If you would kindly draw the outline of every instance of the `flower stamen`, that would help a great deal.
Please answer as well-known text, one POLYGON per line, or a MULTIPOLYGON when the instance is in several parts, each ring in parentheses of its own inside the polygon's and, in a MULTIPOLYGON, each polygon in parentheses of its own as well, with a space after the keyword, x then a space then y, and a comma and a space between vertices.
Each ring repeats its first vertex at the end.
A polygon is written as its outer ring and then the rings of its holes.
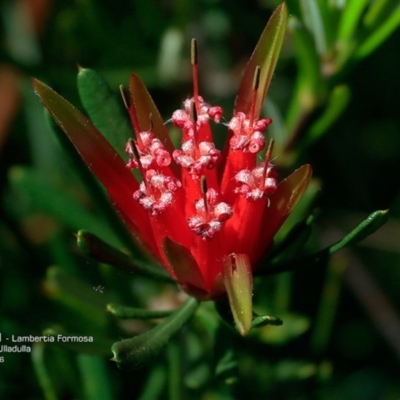
POLYGON ((277 175, 273 166, 270 162, 274 140, 270 139, 269 146, 265 157, 265 161, 261 163, 252 170, 246 169, 240 171, 236 174, 235 179, 239 186, 235 189, 235 193, 241 193, 246 199, 253 200, 258 200, 275 192, 277 188, 277 175))
POLYGON ((196 108, 196 112, 200 110, 199 96, 198 79, 198 53, 197 40, 194 38, 192 38, 191 43, 191 65, 192 69, 193 89, 193 97, 196 108))
POLYGON ((188 224, 189 226, 195 234, 201 236, 204 240, 211 239, 222 227, 225 221, 231 217, 233 213, 232 207, 224 202, 218 202, 218 192, 214 189, 207 189, 206 180, 203 175, 200 181, 201 186, 202 198, 197 200, 195 203, 196 214, 188 219, 188 224))

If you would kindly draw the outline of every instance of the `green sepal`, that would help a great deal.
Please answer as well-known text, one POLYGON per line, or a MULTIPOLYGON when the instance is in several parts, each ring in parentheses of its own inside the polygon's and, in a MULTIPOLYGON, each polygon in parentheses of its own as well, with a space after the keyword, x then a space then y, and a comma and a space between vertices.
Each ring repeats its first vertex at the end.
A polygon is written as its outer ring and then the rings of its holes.
POLYGON ((260 275, 267 275, 289 271, 300 268, 311 267, 322 267, 326 266, 332 254, 348 246, 356 244, 372 234, 386 223, 388 219, 388 210, 378 210, 373 213, 363 221, 359 225, 343 238, 340 241, 317 252, 300 258, 277 264, 273 263, 257 272, 260 275))
POLYGON ((104 136, 121 157, 126 157, 125 150, 125 146, 128 140, 132 135, 132 128, 130 127, 128 114, 122 105, 122 100, 118 101, 116 96, 104 78, 94 70, 85 68, 79 68, 77 79, 77 85, 81 101, 90 118, 96 127, 104 136))
POLYGON ((155 327, 143 334, 114 343, 111 349, 114 356, 112 360, 116 362, 119 368, 124 369, 133 369, 142 367, 148 362, 153 360, 163 348, 167 345, 169 341, 192 317, 200 303, 195 299, 190 297, 182 304, 183 305, 162 322, 155 327))
POLYGON ((222 276, 226 291, 228 295, 229 302, 235 324, 240 334, 244 336, 248 333, 251 328, 252 322, 252 299, 253 281, 252 270, 248 256, 245 254, 240 254, 232 253, 224 259, 222 271, 222 276))
POLYGON ((165 311, 149 310, 138 308, 124 306, 112 303, 107 305, 106 310, 115 316, 122 319, 140 319, 144 320, 147 319, 151 319, 164 318, 169 316, 174 311, 165 311))
POLYGON ((95 235, 85 230, 80 230, 77 235, 77 245, 85 254, 101 262, 107 263, 129 273, 136 273, 151 278, 167 282, 173 282, 173 279, 162 269, 155 266, 151 266, 148 262, 131 258, 126 254, 108 244, 95 235))

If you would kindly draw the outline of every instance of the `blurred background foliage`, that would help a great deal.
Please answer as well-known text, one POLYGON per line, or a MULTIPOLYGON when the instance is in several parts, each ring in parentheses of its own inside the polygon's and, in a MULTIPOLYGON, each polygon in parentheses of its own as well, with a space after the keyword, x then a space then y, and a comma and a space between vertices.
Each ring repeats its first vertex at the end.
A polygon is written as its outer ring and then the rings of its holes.
POLYGON ((138 74, 146 83, 165 120, 191 92, 189 45, 192 36, 199 40, 201 94, 212 104, 221 104, 229 116, 242 69, 278 1, 174 0, 53 1, 49 0, 1 0, 0 91, 0 195, 0 333, 7 335, 39 335, 44 331, 94 336, 94 345, 33 345, 33 353, 0 353, 7 360, 0 365, 0 397, 35 399, 237 399, 398 399, 400 395, 400 315, 399 268, 400 206, 398 169, 400 165, 399 71, 400 9, 396 0, 288 0, 290 19, 285 43, 268 97, 265 113, 275 120, 269 131, 276 141, 275 156, 282 176, 305 161, 314 167, 314 179, 304 205, 296 216, 306 216, 306 206, 313 206, 316 222, 306 248, 315 250, 335 242, 373 210, 390 208, 389 224, 357 246, 334 255, 326 267, 303 269, 256 281, 255 302, 259 311, 279 316, 285 323, 280 327, 266 326, 243 340, 220 324, 211 303, 203 304, 193 320, 151 365, 133 372, 121 372, 111 361, 110 344, 121 338, 148 330, 155 321, 117 320, 103 310, 111 302, 155 309, 174 309, 183 301, 173 286, 126 274, 84 257, 77 248, 74 233, 83 228, 96 233, 111 244, 120 245, 115 229, 99 203, 85 190, 85 183, 57 142, 30 84, 31 75, 44 81, 81 109, 77 86, 77 66, 94 69, 106 79, 115 94, 119 84, 127 84, 130 72, 138 74))

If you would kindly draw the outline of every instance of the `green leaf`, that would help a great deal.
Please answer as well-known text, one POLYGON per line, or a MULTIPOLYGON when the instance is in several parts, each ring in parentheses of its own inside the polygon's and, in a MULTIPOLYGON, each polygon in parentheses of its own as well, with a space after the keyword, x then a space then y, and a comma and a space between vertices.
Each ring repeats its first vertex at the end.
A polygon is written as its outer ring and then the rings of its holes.
POLYGON ((310 322, 309 318, 301 315, 295 314, 285 314, 281 316, 284 323, 277 329, 264 329, 256 330, 255 333, 263 342, 273 345, 280 346, 284 345, 296 339, 303 334, 308 330, 310 326, 310 322))
POLYGON ((296 259, 281 263, 274 264, 273 262, 269 265, 257 271, 258 274, 263 275, 278 273, 289 271, 299 268, 307 268, 311 267, 316 268, 326 266, 332 254, 348 246, 356 244, 372 234, 386 223, 388 219, 388 210, 378 210, 373 213, 342 239, 333 245, 329 246, 324 249, 312 254, 296 259))
POLYGON ((108 375, 106 360, 102 357, 95 355, 90 355, 81 353, 77 355, 77 361, 83 385, 84 397, 87 400, 114 400, 113 390, 111 386, 111 382, 108 375))
POLYGON ((248 115, 252 105, 253 83, 254 74, 257 66, 261 66, 261 72, 254 113, 255 118, 259 117, 274 71, 279 55, 283 41, 286 28, 287 18, 287 8, 286 3, 282 3, 274 12, 262 34, 247 65, 241 82, 235 106, 235 112, 243 112, 248 115))
POLYGON ((306 26, 312 34, 314 39, 315 44, 318 54, 322 55, 326 54, 328 49, 326 36, 322 16, 319 7, 318 2, 314 0, 300 0, 300 5, 301 7, 303 20, 306 26))
POLYGON ((83 208, 80 202, 63 188, 59 187, 51 182, 43 172, 20 167, 16 167, 10 170, 9 179, 13 188, 25 201, 29 201, 31 206, 54 217, 59 221, 63 223, 74 232, 83 227, 98 232, 107 240, 115 242, 115 239, 107 224, 102 219, 83 208))
POLYGON ((77 245, 85 254, 101 262, 107 263, 116 267, 126 272, 140 274, 148 277, 166 282, 175 282, 162 268, 151 265, 150 262, 132 258, 126 254, 108 244, 95 235, 85 230, 80 230, 77 235, 77 245))
POLYGON ((374 30, 364 41, 357 49, 353 57, 357 61, 362 59, 369 55, 376 49, 398 28, 400 24, 400 6, 398 6, 379 27, 374 30))
POLYGON ((143 366, 154 359, 158 354, 168 343, 171 338, 191 319, 199 304, 197 300, 193 298, 188 298, 181 307, 154 328, 143 334, 114 343, 111 349, 114 355, 113 359, 121 369, 130 369, 139 368, 143 366))
POLYGON ((372 234, 381 227, 387 222, 389 217, 388 210, 378 210, 373 213, 369 216, 347 235, 341 240, 335 244, 329 247, 329 253, 332 254, 344 248, 357 243, 363 240, 368 236, 372 234))
POLYGON ((310 127, 300 146, 304 150, 316 142, 321 137, 325 134, 330 127, 340 116, 346 109, 351 97, 350 89, 344 85, 338 85, 331 92, 327 103, 322 114, 319 117, 310 127))
MULTIPOLYGON (((293 130, 299 123, 303 116, 309 114, 315 107, 318 101, 325 89, 322 81, 320 61, 312 36, 300 22, 294 18, 291 18, 288 26, 293 38, 294 46, 298 69, 296 84, 291 103, 287 114, 286 125, 289 132, 293 130)), ((287 141, 292 140, 293 132, 287 139, 287 141)))
POLYGON ((121 157, 126 157, 125 151, 125 146, 128 140, 132 135, 133 131, 129 123, 128 114, 122 104, 122 100, 118 101, 115 95, 103 77, 94 70, 85 68, 79 68, 77 82, 79 93, 82 103, 90 118, 96 127, 104 136, 121 157))
POLYGON ((360 20, 362 14, 369 2, 368 0, 348 0, 344 9, 341 16, 338 29, 338 40, 345 44, 352 39, 354 39, 354 34, 356 30, 360 20))
POLYGON ((149 310, 137 308, 123 306, 111 303, 107 305, 106 310, 111 313, 115 316, 119 318, 126 319, 143 319, 141 320, 150 319, 155 319, 168 317, 174 311, 163 311, 149 310))
MULTIPOLYGON (((287 233, 282 241, 274 246, 272 250, 267 253, 268 258, 272 259, 276 262, 280 262, 285 259, 292 258, 302 249, 310 236, 312 229, 312 224, 314 221, 314 216, 310 214, 310 216, 299 222, 287 233)), ((256 267, 255 271, 259 270, 256 267)))
POLYGON ((96 327, 103 330, 107 324, 107 316, 105 312, 106 304, 111 302, 112 299, 105 293, 99 293, 91 287, 79 280, 67 274, 59 268, 55 266, 48 269, 44 283, 44 289, 47 296, 59 302, 71 310, 77 315, 87 320, 92 326, 92 330, 96 327))
POLYGON ((363 22, 364 26, 371 31, 374 29, 387 18, 392 11, 394 3, 392 0, 374 0, 371 4, 367 12, 364 17, 363 22))
POLYGON ((263 316, 257 316, 253 319, 252 324, 252 328, 256 328, 263 327, 267 325, 270 325, 279 326, 283 324, 283 322, 280 318, 272 316, 265 315, 263 316))
POLYGON ((32 347, 32 351, 31 356, 33 367, 37 377, 40 386, 43 392, 44 400, 57 400, 58 396, 48 370, 46 366, 44 358, 44 354, 46 347, 43 343, 35 343, 32 347))

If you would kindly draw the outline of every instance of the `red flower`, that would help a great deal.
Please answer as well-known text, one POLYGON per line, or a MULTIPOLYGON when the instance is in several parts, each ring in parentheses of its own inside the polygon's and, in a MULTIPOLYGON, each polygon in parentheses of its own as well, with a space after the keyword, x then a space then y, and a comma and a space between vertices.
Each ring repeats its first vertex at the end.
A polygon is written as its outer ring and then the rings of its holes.
POLYGON ((286 7, 284 3, 275 12, 262 35, 245 71, 236 101, 233 117, 227 122, 228 138, 225 149, 221 152, 214 144, 211 129, 212 123, 221 123, 223 111, 221 107, 208 105, 198 93, 197 76, 197 60, 195 40, 192 49, 192 64, 194 79, 194 96, 183 103, 183 109, 174 111, 171 122, 182 131, 182 143, 180 149, 174 149, 163 121, 143 83, 135 74, 130 77, 129 95, 123 94, 136 137, 128 142, 126 150, 129 157, 127 166, 93 125, 78 111, 44 84, 34 79, 35 90, 60 126, 66 133, 88 166, 104 185, 114 205, 133 233, 188 293, 202 299, 214 299, 227 291, 234 310, 235 296, 246 296, 251 299, 251 270, 272 243, 274 236, 302 195, 309 181, 312 169, 307 164, 278 184, 275 169, 271 161, 274 142, 270 141, 263 161, 258 162, 258 156, 265 146, 264 133, 272 120, 260 118, 261 109, 282 43, 287 17, 286 7), (129 168, 139 168, 143 180, 139 184, 129 168))

